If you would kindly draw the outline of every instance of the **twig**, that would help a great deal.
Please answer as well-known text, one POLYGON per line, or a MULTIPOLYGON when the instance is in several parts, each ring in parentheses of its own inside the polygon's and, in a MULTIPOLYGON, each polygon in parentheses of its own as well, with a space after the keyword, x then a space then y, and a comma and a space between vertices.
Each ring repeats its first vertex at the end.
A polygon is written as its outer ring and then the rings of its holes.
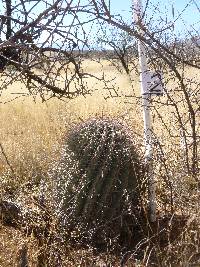
POLYGON ((1 143, 0 144, 0 148, 3 155, 6 161, 6 162, 8 165, 14 176, 15 178, 16 176, 16 174, 10 162, 9 161, 7 156, 1 143))
POLYGON ((24 243, 20 249, 19 252, 19 265, 17 266, 22 267, 28 267, 28 254, 27 256, 28 252, 28 248, 26 243, 24 243))

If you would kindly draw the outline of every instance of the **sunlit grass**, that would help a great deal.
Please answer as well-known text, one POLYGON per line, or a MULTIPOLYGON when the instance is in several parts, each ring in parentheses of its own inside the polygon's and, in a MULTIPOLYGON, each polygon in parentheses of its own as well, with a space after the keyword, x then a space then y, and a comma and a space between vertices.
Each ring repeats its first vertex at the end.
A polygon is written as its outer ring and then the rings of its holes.
MULTIPOLYGON (((24 192, 28 190, 28 197, 34 193, 38 194, 41 179, 48 179, 48 173, 54 163, 60 156, 60 149, 65 139, 67 132, 76 124, 94 117, 107 117, 116 118, 127 123, 137 141, 142 156, 144 152, 143 131, 143 111, 140 91, 139 76, 133 72, 130 77, 120 73, 106 61, 95 61, 85 60, 82 65, 83 70, 101 77, 104 70, 104 76, 107 81, 106 85, 101 81, 90 78, 83 80, 92 94, 84 96, 79 96, 72 100, 52 98, 45 102, 38 96, 31 96, 22 82, 13 82, 7 89, 2 91, 0 105, 0 178, 1 197, 25 196, 24 192)), ((196 195, 192 198, 188 189, 193 185, 194 181, 192 177, 185 174, 184 167, 184 151, 181 145, 180 131, 176 116, 174 105, 168 105, 168 99, 166 94, 161 97, 154 97, 151 110, 154 141, 154 172, 157 183, 158 209, 160 213, 164 212, 163 207, 169 205, 169 180, 173 185, 174 201, 178 214, 186 208, 184 202, 185 196, 195 200, 196 195), (163 168, 163 161, 167 165, 168 171, 163 168)), ((74 266, 74 259, 89 262, 94 255, 87 250, 74 251, 70 248, 67 255, 66 266, 74 266), (78 255, 80 251, 82 256, 78 255)), ((179 86, 177 79, 170 79, 170 73, 165 74, 166 88, 175 102, 183 98, 183 93, 177 90, 179 86)), ((199 80, 198 71, 189 68, 183 72, 189 81, 187 90, 194 92, 199 80)), ((188 118, 188 108, 185 102, 178 102, 178 107, 183 120, 188 118)), ((2 229, 4 236, 2 240, 8 244, 15 242, 17 236, 11 236, 11 242, 7 238, 8 230, 2 229)), ((19 245, 17 240, 14 252, 5 247, 5 251, 15 258, 12 253, 16 253, 19 245)), ((190 206, 187 213, 194 213, 198 203, 194 202, 190 206)), ((59 77, 59 82, 63 83, 65 74, 62 70, 59 77)), ((198 102, 192 102, 193 108, 198 109, 198 102)), ((197 133, 198 135, 199 120, 197 115, 197 133)), ((38 253, 37 249, 29 248, 34 253, 38 253)), ((20 235, 20 242, 24 241, 20 235)), ((113 257, 110 261, 116 261, 113 257)), ((186 125, 188 128, 189 120, 186 125)))
MULTIPOLYGON (((50 164, 55 158, 59 157, 59 150, 63 137, 71 126, 92 117, 117 117, 122 120, 126 120, 129 125, 136 131, 142 132, 142 117, 141 108, 138 104, 136 99, 126 97, 133 95, 139 90, 139 85, 137 81, 133 87, 128 76, 119 74, 114 67, 108 65, 107 61, 104 66, 106 66, 105 75, 109 81, 108 84, 110 89, 102 89, 102 82, 91 78, 85 80, 89 89, 91 89, 92 94, 85 96, 80 96, 71 100, 60 100, 53 98, 43 103, 39 96, 35 97, 31 96, 22 96, 16 99, 14 97, 20 93, 28 93, 24 84, 17 82, 9 86, 2 94, 0 108, 0 138, 4 153, 0 152, 0 168, 1 174, 6 176, 12 182, 13 179, 9 164, 15 172, 16 178, 14 183, 19 184, 35 179, 40 180, 41 176, 47 172, 50 164), (115 88, 116 92, 112 89, 115 88)), ((96 68, 97 63, 90 64, 90 68, 98 74, 96 68)), ((85 61, 83 65, 89 65, 85 61)), ((101 68, 98 73, 101 75, 101 68)))

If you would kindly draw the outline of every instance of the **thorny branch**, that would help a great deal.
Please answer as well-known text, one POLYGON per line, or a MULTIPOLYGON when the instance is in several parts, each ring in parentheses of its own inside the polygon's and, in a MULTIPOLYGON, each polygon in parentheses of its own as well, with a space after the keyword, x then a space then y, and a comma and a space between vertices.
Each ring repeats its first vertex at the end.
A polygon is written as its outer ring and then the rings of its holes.
MULTIPOLYGON (((88 34, 88 26, 95 25, 96 28, 92 34, 95 35, 96 31, 108 27, 124 32, 135 40, 140 40, 145 44, 150 66, 155 70, 159 69, 163 72, 165 72, 167 77, 171 76, 173 80, 177 83, 178 90, 170 91, 166 90, 167 103, 173 106, 176 119, 176 126, 178 131, 181 130, 185 146, 185 163, 187 167, 187 172, 192 174, 198 183, 199 164, 198 163, 198 129, 197 125, 198 121, 199 85, 197 81, 195 92, 192 96, 189 84, 187 78, 185 78, 183 69, 187 67, 199 72, 200 66, 199 36, 197 30, 190 31, 184 40, 176 36, 167 39, 167 35, 175 36, 174 30, 176 21, 180 20, 181 14, 174 18, 174 8, 173 10, 173 21, 163 25, 164 18, 163 17, 157 25, 151 25, 152 15, 148 19, 148 11, 151 10, 151 14, 154 14, 150 1, 146 1, 145 9, 143 16, 147 25, 143 25, 139 20, 139 25, 144 34, 139 31, 136 23, 128 23, 123 20, 121 16, 115 16, 105 0, 98 1, 94 0, 85 2, 73 0, 69 1, 46 1, 38 0, 31 4, 24 0, 20 0, 17 5, 11 0, 6 0, 4 7, 4 12, 0 16, 1 21, 0 66, 2 72, 8 71, 10 66, 15 69, 16 80, 20 72, 20 78, 25 81, 30 92, 33 87, 42 95, 45 101, 44 93, 47 92, 48 98, 52 96, 71 98, 88 93, 86 81, 87 77, 96 77, 91 73, 87 73, 82 70, 82 62, 86 53, 91 47, 90 38, 95 37, 88 34), (183 116, 181 105, 183 105, 187 108, 188 114, 183 116), (192 142, 189 142, 188 135, 192 137, 192 142), (181 100, 177 99, 181 94, 181 100), (196 98, 194 105, 194 94, 196 98)), ((119 59, 122 54, 121 62, 124 66, 128 75, 131 75, 130 66, 124 60, 125 50, 120 48, 116 50, 116 44, 113 40, 109 43, 119 59)), ((160 100, 152 100, 152 105, 156 105, 158 101, 162 105, 160 100)), ((100 78, 106 85, 105 75, 100 78)), ((165 118, 159 118, 163 124, 165 118)), ((192 2, 196 7, 196 1, 192 2)), ((105 43, 103 39, 101 43, 105 43)), ((165 78, 166 83, 168 78, 165 78)), ((187 9, 188 5, 184 8, 187 9)))

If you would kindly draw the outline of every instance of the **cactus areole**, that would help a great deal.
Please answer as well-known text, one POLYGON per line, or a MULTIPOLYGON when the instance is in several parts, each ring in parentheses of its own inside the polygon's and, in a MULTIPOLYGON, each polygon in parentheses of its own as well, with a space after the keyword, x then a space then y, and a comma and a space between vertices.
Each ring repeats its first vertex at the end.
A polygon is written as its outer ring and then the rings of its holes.
POLYGON ((123 124, 116 120, 108 119, 91 119, 77 126, 71 130, 67 137, 66 142, 63 148, 63 154, 56 171, 56 181, 57 185, 56 194, 56 205, 60 218, 62 224, 71 231, 75 229, 83 235, 92 236, 101 233, 110 238, 120 234, 121 231, 128 231, 127 217, 131 218, 131 224, 137 224, 138 216, 141 210, 140 201, 141 186, 144 173, 129 130, 123 124))

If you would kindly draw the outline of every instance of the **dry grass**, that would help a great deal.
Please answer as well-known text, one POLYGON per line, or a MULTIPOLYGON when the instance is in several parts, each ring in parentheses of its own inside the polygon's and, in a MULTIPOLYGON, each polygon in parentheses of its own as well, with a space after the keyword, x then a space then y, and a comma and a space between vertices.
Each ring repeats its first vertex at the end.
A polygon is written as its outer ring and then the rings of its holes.
POLYGON ((20 254, 23 247, 27 246, 28 250, 32 252, 28 254, 29 262, 31 267, 36 266, 37 262, 37 254, 38 254, 36 241, 32 238, 31 237, 27 237, 19 230, 12 229, 11 227, 8 227, 0 225, 0 266, 3 267, 11 267, 18 266, 20 254))
MULTIPOLYGON (((63 101, 56 99, 51 99, 43 104, 39 97, 35 98, 29 96, 21 97, 5 104, 0 104, 0 125, 1 123, 0 136, 1 143, 9 161, 16 173, 20 178, 20 182, 31 179, 35 176, 34 172, 38 172, 33 168, 37 166, 38 170, 46 172, 52 157, 55 158, 53 154, 57 152, 63 136, 66 132, 73 124, 94 116, 101 116, 122 117, 126 119, 131 119, 130 122, 135 129, 135 126, 142 129, 142 123, 138 122, 141 115, 141 111, 139 106, 130 112, 131 104, 124 104, 125 97, 104 99, 109 95, 107 90, 95 90, 101 87, 101 83, 89 79, 87 81, 88 87, 95 91, 93 94, 86 97, 81 96, 73 100, 63 101)), ((118 77, 112 82, 112 86, 117 84, 120 96, 124 93, 128 94, 132 94, 132 88, 130 82, 127 77, 117 74, 111 66, 106 73, 107 76, 118 77)), ((5 93, 1 98, 3 103, 13 98, 13 94, 26 90, 23 84, 17 83, 9 86, 5 93)), ((9 171, 4 155, 0 152, 0 168, 2 174, 7 170, 9 171)), ((96 66, 91 64, 90 68, 95 70, 96 66)), ((138 90, 138 83, 135 88, 138 90)))
MULTIPOLYGON (((26 192, 38 194, 38 186, 41 179, 45 177, 53 161, 59 158, 59 151, 62 143, 63 137, 66 133, 74 124, 92 117, 116 117, 127 122, 131 129, 138 134, 142 152, 142 142, 143 128, 141 104, 137 97, 139 96, 139 84, 137 76, 133 75, 134 82, 130 82, 129 78, 119 73, 105 61, 100 64, 86 60, 83 64, 83 68, 92 73, 100 76, 103 68, 106 79, 115 78, 109 83, 110 87, 116 87, 120 97, 109 97, 116 96, 114 91, 102 90, 102 83, 91 78, 87 80, 87 86, 93 91, 92 95, 85 97, 81 96, 69 101, 63 101, 56 99, 51 99, 43 104, 39 97, 34 98, 30 96, 22 96, 10 102, 16 95, 14 94, 19 92, 27 93, 24 85, 20 82, 14 83, 2 94, 0 108, 0 141, 3 149, 0 153, 0 178, 1 197, 9 196, 11 198, 26 192), (126 97, 131 95, 135 97, 126 97)), ((177 198, 181 195, 185 196, 188 182, 190 186, 193 182, 191 177, 184 176, 180 159, 180 142, 178 129, 174 114, 174 108, 170 106, 158 105, 157 107, 161 116, 170 132, 174 137, 170 136, 158 115, 153 110, 153 125, 155 135, 162 145, 168 167, 175 186, 182 181, 182 186, 180 186, 180 192, 176 194, 175 201, 178 213, 182 212, 183 207, 182 200, 177 198)), ((17 230, 14 230, 1 226, 0 231, 0 266, 4 267, 11 266, 16 266, 17 252, 22 243, 27 242, 32 255, 31 266, 37 266, 34 258, 38 251, 32 244, 37 241, 27 238, 17 230)), ((109 258, 108 254, 99 256, 88 250, 74 250, 69 248, 65 266, 119 266, 119 260, 114 257, 109 258)), ((163 213, 163 207, 167 207, 169 198, 165 196, 166 191, 163 189, 166 185, 166 181, 162 176, 163 171, 160 163, 155 165, 155 171, 159 180, 158 187, 159 201, 159 211, 163 213)), ((192 77, 199 81, 198 74, 189 69, 186 73, 188 77, 192 77)), ((176 83, 170 81, 167 86, 169 91, 176 87, 176 83)), ((197 204, 189 206, 190 212, 197 213, 197 204)), ((183 112, 183 114, 189 112, 180 103, 180 108, 183 112)), ((167 102, 167 97, 163 96, 162 102, 167 102)), ((130 260, 130 266, 136 266, 134 262, 130 260)), ((147 266, 139 263, 137 266, 147 266)))

